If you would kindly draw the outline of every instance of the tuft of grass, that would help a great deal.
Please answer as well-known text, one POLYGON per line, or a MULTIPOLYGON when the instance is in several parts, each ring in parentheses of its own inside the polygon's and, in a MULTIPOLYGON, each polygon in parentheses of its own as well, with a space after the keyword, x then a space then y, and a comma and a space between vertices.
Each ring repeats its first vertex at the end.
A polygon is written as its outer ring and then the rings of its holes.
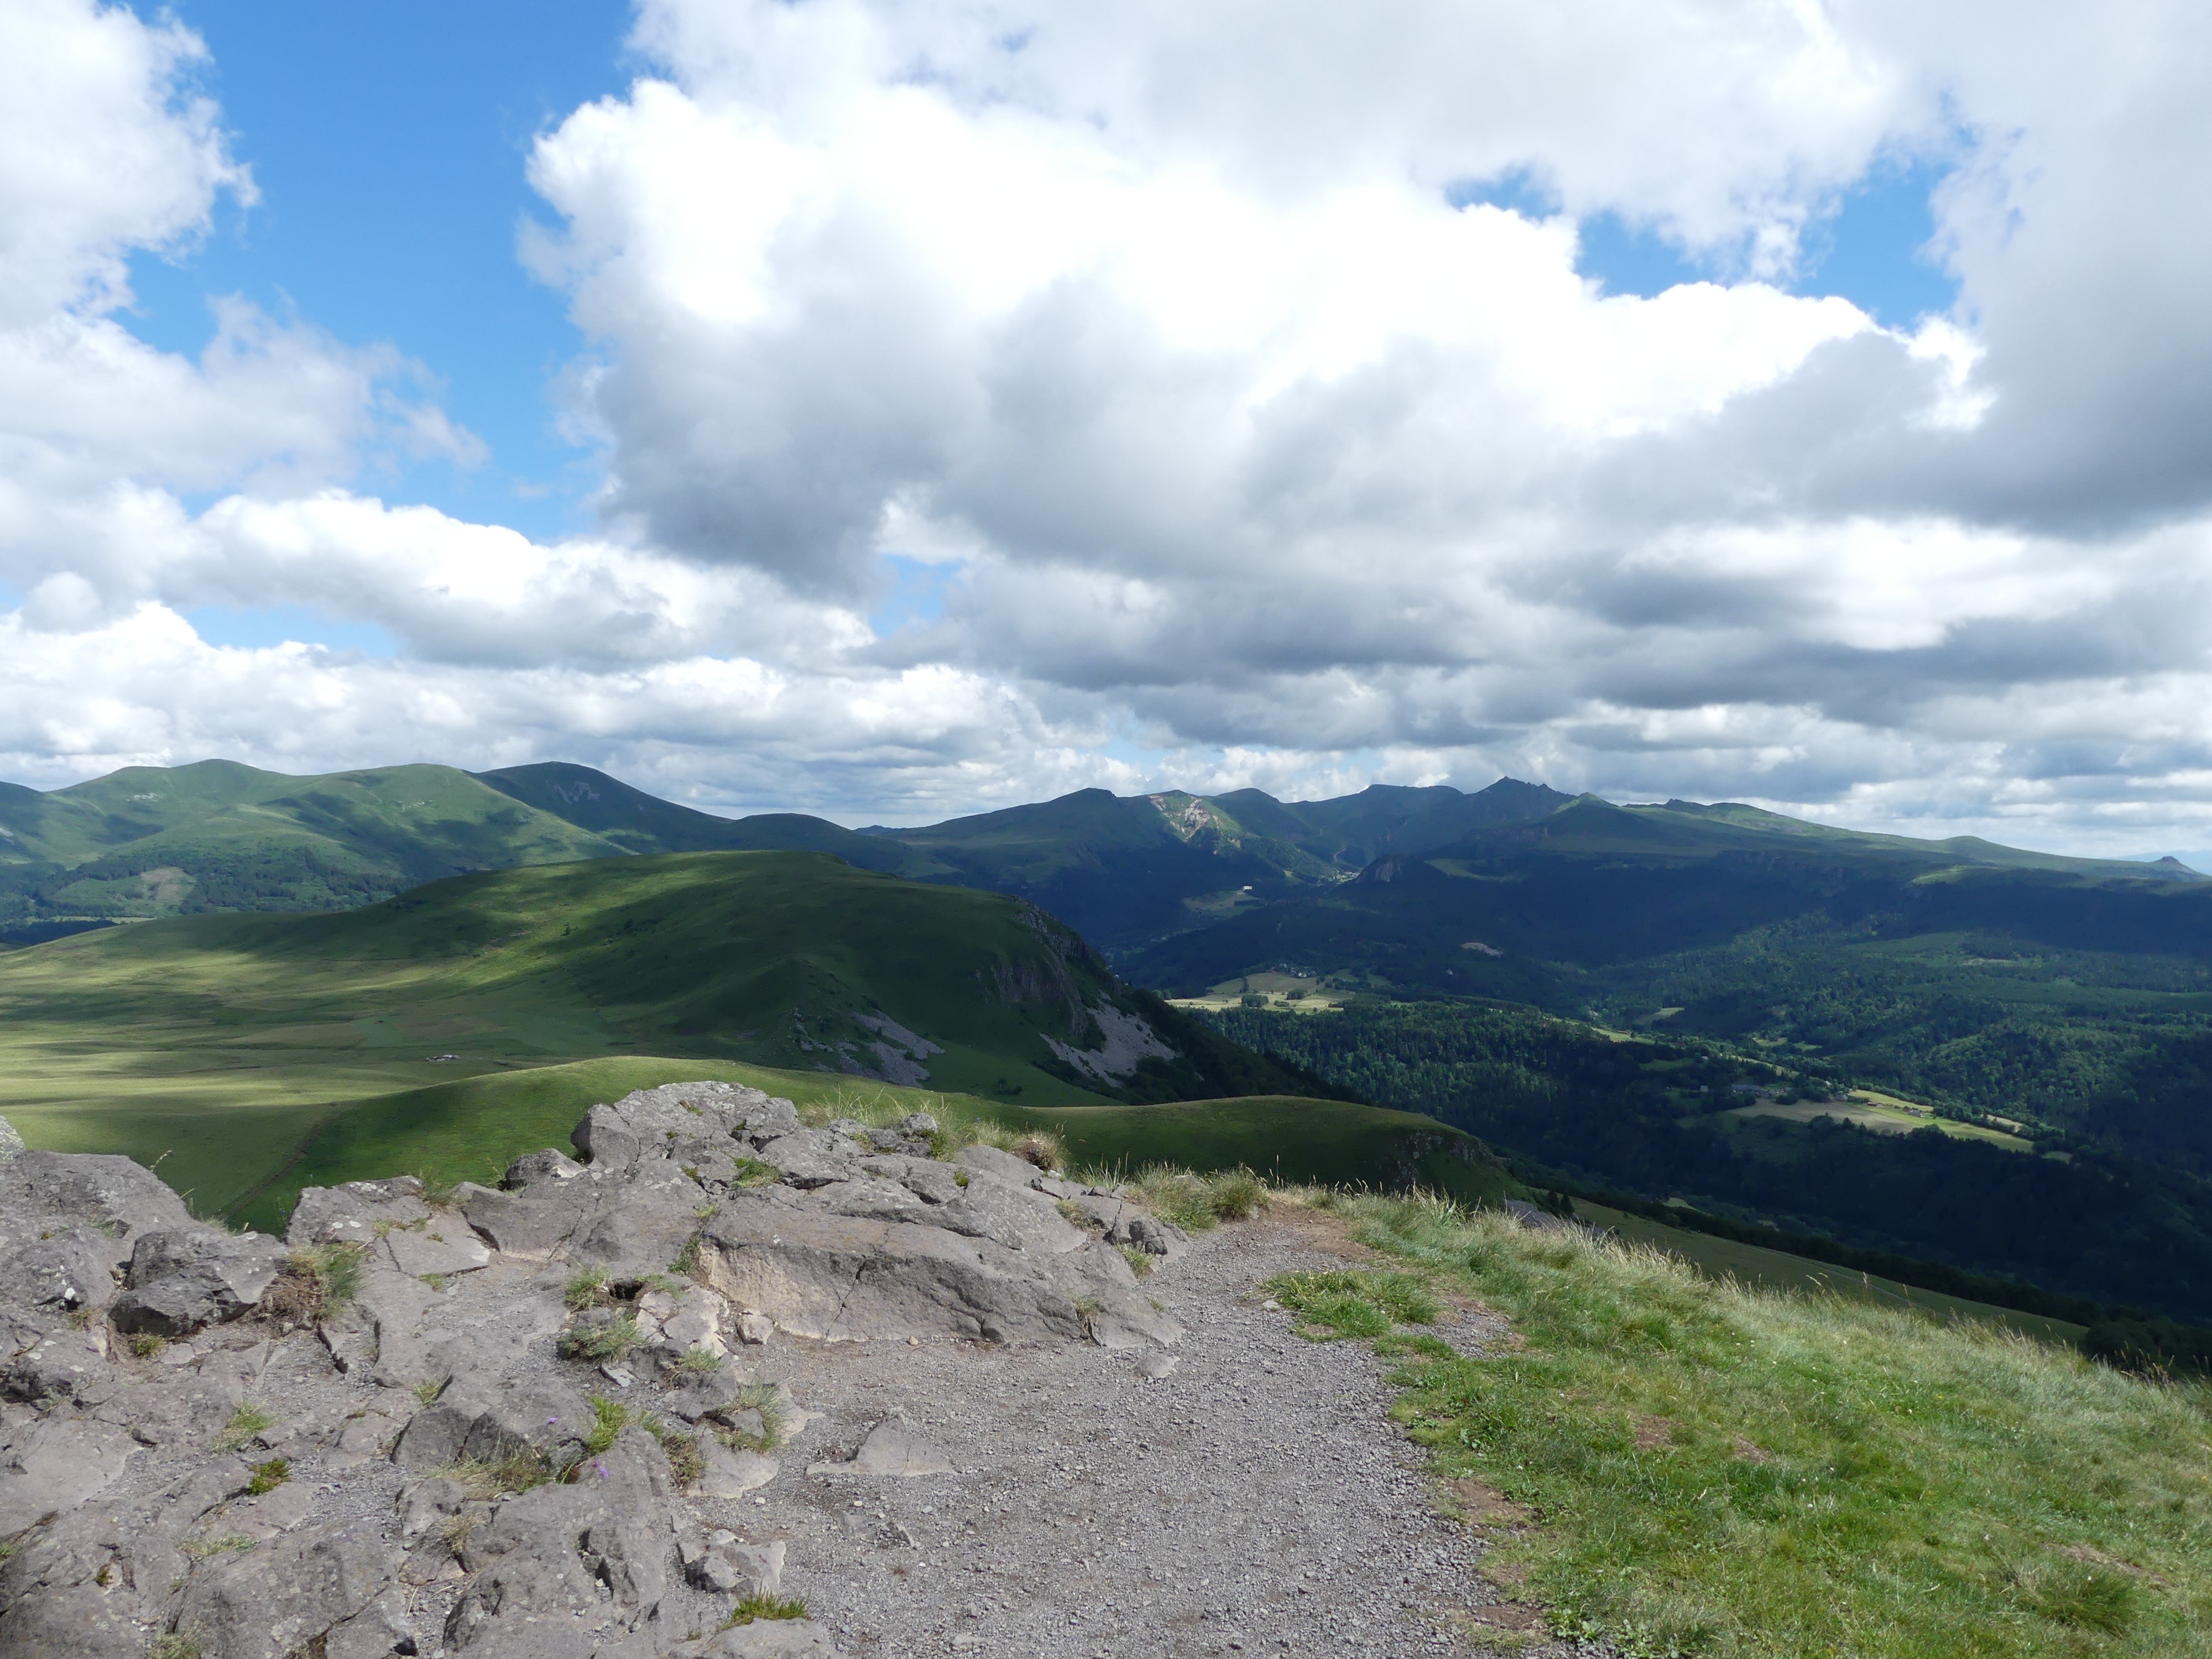
POLYGON ((365 1249, 357 1243, 335 1243, 295 1249, 283 1258, 278 1275, 261 1303, 264 1314, 309 1323, 333 1317, 360 1294, 365 1249))
POLYGON ((720 1370, 724 1363, 723 1357, 704 1346, 695 1346, 684 1352, 676 1362, 675 1370, 689 1374, 713 1374, 720 1370))
POLYGON ((807 1605, 802 1599, 773 1596, 757 1593, 737 1601, 720 1627, 726 1630, 762 1620, 790 1620, 805 1619, 808 1613, 807 1605))
POLYGON ((589 1398, 594 1414, 594 1424, 585 1437, 584 1444, 587 1454, 596 1455, 609 1449, 632 1419, 629 1410, 621 1403, 595 1394, 589 1398))
POLYGON ((188 1632, 173 1632, 157 1636, 147 1649, 146 1659, 202 1659, 204 1650, 197 1637, 188 1632))
POLYGON ((1146 1203, 1161 1216, 1188 1232, 1205 1231, 1226 1220, 1246 1220, 1267 1206, 1269 1194, 1265 1182, 1249 1169, 1237 1168, 1202 1176, 1172 1165, 1148 1165, 1131 1184, 1146 1203))
POLYGON ((158 1355, 167 1345, 167 1339, 155 1333, 141 1332, 131 1334, 129 1343, 130 1352, 138 1358, 149 1358, 158 1355))
POLYGON ((672 1429, 656 1414, 648 1413, 641 1419, 641 1425, 659 1442, 674 1476, 680 1486, 688 1489, 704 1476, 705 1464, 697 1434, 672 1429))
POLYGON ((275 1457, 254 1465, 246 1491, 249 1496, 258 1496, 275 1490, 288 1481, 291 1475, 288 1459, 275 1457))
POLYGON ((701 1249, 703 1241, 703 1232, 694 1231, 686 1240, 670 1267, 671 1273, 681 1278, 696 1279, 702 1273, 701 1249))
POLYGON ((422 1184, 422 1198, 424 1202, 434 1208, 449 1206, 463 1178, 447 1171, 425 1169, 416 1171, 416 1176, 422 1184))
POLYGON ((242 1403, 234 1409, 222 1433, 215 1442, 212 1449, 219 1453, 237 1450, 277 1422, 276 1414, 257 1402, 249 1401, 242 1403))
POLYGON ((592 1266, 581 1268, 569 1277, 563 1287, 564 1303, 569 1309, 580 1310, 601 1299, 608 1282, 608 1276, 604 1268, 592 1266))
POLYGON ((736 1426, 726 1426, 717 1431, 717 1437, 724 1444, 736 1449, 765 1452, 778 1449, 787 1441, 791 1425, 788 1414, 775 1383, 755 1382, 741 1386, 727 1410, 738 1411, 749 1409, 756 1413, 763 1426, 757 1434, 736 1426))
POLYGON ((1443 1307, 1418 1276, 1402 1273, 1315 1272, 1279 1275, 1264 1286, 1271 1295, 1300 1316, 1304 1334, 1327 1340, 1347 1337, 1375 1340, 1389 1335, 1397 1324, 1434 1324, 1442 1317, 1443 1307))
POLYGON ((1116 1248, 1127 1262, 1134 1275, 1140 1279, 1148 1276, 1155 1270, 1159 1259, 1151 1253, 1135 1246, 1122 1245, 1116 1248))
POLYGON ((1065 1138, 1054 1130, 1011 1126, 978 1109, 981 1103, 967 1097, 925 1093, 913 1089, 848 1085, 824 1097, 799 1103, 800 1119, 816 1127, 844 1118, 869 1127, 890 1127, 919 1110, 934 1119, 938 1127, 930 1135, 931 1156, 946 1160, 964 1146, 981 1144, 1008 1152, 1048 1170, 1063 1168, 1068 1157, 1065 1138))
POLYGON ((465 1457, 429 1472, 431 1478, 449 1479, 461 1486, 465 1497, 472 1501, 490 1502, 556 1481, 560 1473, 546 1454, 533 1447, 517 1445, 503 1449, 498 1456, 489 1459, 465 1457))
POLYGON ((742 1188, 757 1188, 776 1184, 781 1181, 781 1171, 775 1166, 759 1159, 745 1157, 737 1159, 732 1184, 742 1188))
POLYGON ((414 1392, 421 1403, 426 1407, 435 1403, 450 1381, 449 1378, 425 1379, 414 1385, 414 1392))
POLYGON ((1623 1654, 1695 1653, 1701 1659, 1953 1659, 2212 1656, 2211 1384, 2136 1379, 1997 1326, 1714 1281, 1653 1249, 1571 1233, 1540 1233, 1436 1199, 1343 1200, 1357 1238, 1401 1260, 1407 1285, 1373 1273, 1285 1276, 1270 1286, 1317 1334, 1348 1336, 1440 1302, 1439 1289, 1468 1294, 1511 1321, 1513 1337, 1468 1358, 1421 1334, 1382 1334, 1401 1419, 1444 1478, 1479 1481, 1542 1521, 1492 1537, 1491 1569, 1553 1612, 1555 1634, 1613 1643, 1623 1654))
POLYGON ((573 1328, 562 1337, 559 1346, 562 1356, 603 1364, 618 1360, 643 1343, 644 1334, 633 1315, 623 1313, 605 1325, 573 1328))

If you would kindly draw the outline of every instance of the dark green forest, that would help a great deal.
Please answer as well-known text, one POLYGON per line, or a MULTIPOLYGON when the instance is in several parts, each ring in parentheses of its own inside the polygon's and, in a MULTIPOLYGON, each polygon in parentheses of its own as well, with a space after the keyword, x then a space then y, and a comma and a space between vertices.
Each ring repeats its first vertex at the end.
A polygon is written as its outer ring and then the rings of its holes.
POLYGON ((2066 1137, 2063 1157, 1954 1138, 1936 1128, 1888 1135, 1829 1119, 1807 1123, 1727 1115, 1738 1081, 1825 1090, 1836 1069, 1826 1060, 1785 1067, 1714 1041, 1672 1036, 1625 1042, 1534 1011, 1468 1003, 1377 1001, 1320 1016, 1236 1010, 1207 1017, 1224 1034, 1381 1103, 1431 1114, 1474 1133, 1522 1161, 1529 1176, 1692 1203, 1790 1231, 1950 1263, 2107 1303, 2138 1305, 2195 1322, 2212 1318, 2212 1187, 2187 1170, 2144 1158, 2112 1144, 2066 1137))
POLYGON ((1645 963, 1636 975, 1620 975, 1595 1000, 1613 1018, 1648 1019, 1673 1008, 1654 1028, 1768 1045, 1778 1055, 1858 1085, 1893 1089, 1962 1117, 1993 1112, 2064 1131, 2069 1146, 2101 1146, 2212 1175, 2212 967, 2201 960, 2027 946, 2006 935, 1964 933, 1886 942, 1808 929, 1776 929, 1741 938, 1724 949, 1645 963))

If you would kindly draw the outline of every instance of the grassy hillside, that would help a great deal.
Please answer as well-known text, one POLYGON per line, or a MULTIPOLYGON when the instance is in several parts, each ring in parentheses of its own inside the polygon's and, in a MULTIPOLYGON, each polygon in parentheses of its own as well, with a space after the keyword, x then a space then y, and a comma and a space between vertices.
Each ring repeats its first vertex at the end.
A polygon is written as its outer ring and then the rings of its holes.
POLYGON ((1270 1286, 1316 1339, 1370 1339, 1396 1362, 1397 1412, 1464 1510, 1491 1538, 1485 1569, 1521 1602, 1504 1613, 1570 1636, 1611 1638, 1622 1653, 1720 1659, 2046 1659, 2050 1656, 2199 1656, 2212 1652, 2212 1396, 2203 1385, 2145 1382, 1980 1321, 1949 1322, 1832 1297, 1784 1295, 1705 1277, 1675 1257, 1406 1200, 1364 1200, 1334 1205, 1392 1271, 1287 1276, 1270 1286), (1511 1318, 1518 1340, 1463 1356, 1431 1333, 1455 1301, 1471 1298, 1511 1318))
POLYGON ((809 853, 711 853, 533 866, 449 880, 341 915, 190 916, 79 935, 0 957, 0 1108, 33 1144, 74 1151, 121 1150, 152 1164, 205 1208, 222 1209, 264 1181, 333 1103, 556 1061, 638 1054, 890 1077, 1027 1106, 1298 1091, 1297 1077, 1117 983, 1081 940, 1028 906, 993 894, 902 881, 809 853), (1103 1036, 1091 1011, 1120 1006, 1148 1020, 1179 1055, 1147 1060, 1117 1085, 1072 1070, 1046 1041, 1096 1053, 1103 1036))
POLYGON ((0 921, 27 923, 51 917, 140 917, 224 910, 341 908, 376 900, 428 880, 471 870, 610 856, 624 849, 572 823, 522 803, 454 769, 419 764, 304 779, 270 773, 222 761, 171 769, 132 768, 50 793, 14 790, 0 797, 0 921))
POLYGON ((1503 1169, 1462 1134, 1426 1118, 1346 1103, 1288 1097, 1248 1097, 1144 1106, 1021 1107, 969 1095, 872 1082, 835 1073, 781 1070, 724 1060, 628 1055, 467 1078, 331 1107, 302 1136, 292 1158, 230 1206, 233 1218, 267 1229, 282 1223, 301 1188, 414 1172, 434 1182, 495 1182, 513 1158, 549 1145, 568 1150, 570 1131, 592 1104, 659 1084, 709 1078, 750 1085, 792 1099, 806 1111, 882 1122, 925 1109, 950 1125, 981 1120, 1012 1131, 1043 1130, 1060 1137, 1075 1167, 1133 1172, 1162 1162, 1203 1172, 1243 1166, 1292 1181, 1378 1187, 1402 1184, 1408 1175, 1473 1202, 1521 1190, 1503 1169))

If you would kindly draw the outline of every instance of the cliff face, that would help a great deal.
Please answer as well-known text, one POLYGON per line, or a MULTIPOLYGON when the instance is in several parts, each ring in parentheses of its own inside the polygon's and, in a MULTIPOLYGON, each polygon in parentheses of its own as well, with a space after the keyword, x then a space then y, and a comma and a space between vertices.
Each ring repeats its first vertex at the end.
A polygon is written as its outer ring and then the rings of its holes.
MULTIPOLYGON (((436 1200, 412 1176, 307 1192, 282 1240, 199 1224, 161 1182, 128 1159, 30 1152, 0 1123, 0 1654, 94 1659, 384 1659, 387 1656, 831 1655, 828 1632, 795 1613, 783 1581, 784 1547, 763 1499, 811 1420, 803 1401, 767 1375, 781 1352, 833 1365, 839 1352, 1091 1345, 1152 1351, 1181 1333, 1139 1288, 1130 1262, 1181 1251, 1182 1235, 1113 1193, 1071 1184, 988 1146, 931 1156, 935 1124, 918 1115, 891 1129, 803 1126, 789 1102, 715 1082, 665 1086, 592 1109, 574 1135, 582 1163, 551 1149, 518 1161, 499 1189, 466 1185, 436 1200)), ((890 1410, 846 1459, 812 1465, 823 1478, 895 1478, 941 1470, 944 1460, 890 1410)))

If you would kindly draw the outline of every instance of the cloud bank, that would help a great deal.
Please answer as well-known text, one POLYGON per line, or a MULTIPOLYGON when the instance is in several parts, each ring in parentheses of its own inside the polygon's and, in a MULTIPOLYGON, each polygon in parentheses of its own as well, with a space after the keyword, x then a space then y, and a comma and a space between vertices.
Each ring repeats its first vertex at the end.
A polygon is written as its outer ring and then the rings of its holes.
POLYGON ((233 305, 199 358, 156 352, 130 331, 128 257, 188 248, 252 181, 194 82, 199 45, 183 29, 80 0, 0 0, 0 574, 20 598, 0 625, 0 769, 35 782, 215 752, 298 769, 416 757, 480 764, 572 757, 687 799, 912 820, 1098 783, 1329 792, 1364 783, 1536 776, 1561 787, 1750 799, 1862 824, 1984 827, 2018 841, 2108 850, 2189 844, 2211 814, 2212 224, 2193 204, 2212 150, 2212 19, 2188 6, 2009 8, 2004 23, 1897 3, 1384 1, 1375 7, 646 0, 634 40, 649 72, 545 131, 527 161, 548 216, 518 252, 568 297, 581 342, 566 412, 605 457, 596 533, 556 545, 361 492, 380 453, 468 452, 397 343, 348 343, 233 305), (1940 171, 1930 248, 1958 290, 1950 311, 1892 327, 1806 279, 1808 246, 1851 192, 1908 163, 1940 171), (385 629, 398 656, 208 646, 185 617, 203 605, 298 607, 385 629), (1710 276, 1643 297, 1579 273, 1590 220, 1604 214, 1673 246, 1710 276), (940 577, 942 610, 895 628, 870 623, 897 571, 940 577))

